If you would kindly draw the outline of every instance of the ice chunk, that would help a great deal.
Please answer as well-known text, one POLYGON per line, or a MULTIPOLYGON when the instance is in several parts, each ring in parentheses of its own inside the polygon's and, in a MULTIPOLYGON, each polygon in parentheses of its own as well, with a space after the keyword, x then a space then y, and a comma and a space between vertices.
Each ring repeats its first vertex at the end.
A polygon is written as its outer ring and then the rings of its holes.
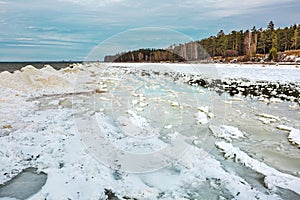
POLYGON ((290 131, 289 136, 288 134, 288 139, 291 143, 297 145, 300 149, 300 130, 296 129, 292 127, 290 127, 283 125, 278 125, 276 128, 280 130, 289 131, 290 131))
POLYGON ((283 125, 278 125, 276 128, 280 130, 289 131, 291 131, 293 128, 283 125))
POLYGON ((202 112, 200 112, 200 111, 196 113, 196 118, 198 123, 201 124, 207 124, 208 123, 208 119, 206 114, 202 112))
POLYGON ((244 99, 236 97, 229 97, 228 100, 233 101, 244 101, 244 99))
POLYGON ((257 116, 264 118, 265 118, 273 120, 280 121, 280 118, 277 116, 272 115, 263 113, 261 114, 257 114, 257 116))
POLYGON ((260 117, 257 119, 262 122, 264 124, 269 124, 277 121, 274 119, 260 117))
POLYGON ((231 126, 223 125, 219 127, 217 126, 212 125, 209 127, 211 131, 212 131, 214 136, 225 139, 226 141, 231 142, 233 138, 234 139, 242 138, 244 137, 244 133, 239 130, 238 128, 231 126))
POLYGON ((170 129, 174 126, 170 124, 171 125, 167 125, 163 127, 166 129, 170 129))
POLYGON ((232 101, 227 101, 223 100, 224 104, 229 104, 229 105, 233 103, 232 101))
POLYGON ((264 163, 254 159, 250 157, 244 152, 239 149, 240 148, 235 147, 230 143, 229 143, 223 141, 219 142, 216 142, 216 146, 224 152, 224 157, 229 158, 231 158, 235 160, 235 162, 238 162, 250 168, 255 171, 264 175, 265 175, 265 179, 264 180, 266 187, 270 189, 274 189, 274 186, 286 189, 288 189, 297 193, 298 194, 300 194, 300 178, 287 174, 281 172, 269 166, 264 163))
POLYGON ((202 107, 198 107, 198 110, 207 114, 210 112, 209 107, 207 106, 200 106, 202 107))
POLYGON ((174 107, 179 107, 181 105, 177 102, 171 102, 171 106, 174 107))
POLYGON ((297 129, 293 129, 295 128, 291 129, 290 133, 288 137, 289 141, 294 144, 296 144, 300 149, 300 131, 297 129))

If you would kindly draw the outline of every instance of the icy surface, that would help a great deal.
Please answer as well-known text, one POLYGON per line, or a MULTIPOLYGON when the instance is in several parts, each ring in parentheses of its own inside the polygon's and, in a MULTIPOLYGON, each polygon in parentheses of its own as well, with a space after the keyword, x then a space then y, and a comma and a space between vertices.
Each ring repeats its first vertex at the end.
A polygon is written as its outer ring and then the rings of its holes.
POLYGON ((286 174, 283 173, 263 163, 248 156, 246 153, 235 147, 232 144, 222 141, 216 143, 216 146, 221 149, 224 153, 226 158, 231 158, 240 163, 256 171, 265 175, 265 177, 264 181, 266 185, 269 189, 273 189, 275 187, 274 186, 283 188, 291 190, 299 194, 300 194, 300 190, 299 186, 300 182, 300 178, 286 174))
MULTIPOLYGON (((300 69, 295 67, 295 65, 279 65, 281 66, 258 64, 223 64, 179 64, 157 63, 152 63, 151 66, 156 67, 170 68, 176 71, 190 73, 202 73, 206 75, 211 77, 234 78, 244 78, 252 80, 278 81, 283 82, 299 82, 300 73, 300 69)), ((130 63, 111 63, 107 65, 113 66, 136 67, 140 67, 144 65, 148 65, 150 64, 130 63)))
POLYGON ((231 142, 233 138, 234 139, 242 138, 244 137, 244 133, 239 130, 238 128, 231 126, 223 125, 219 127, 217 126, 212 125, 208 128, 210 128, 214 135, 214 136, 225 139, 226 141, 231 142))
MULTIPOLYGON (((186 82, 190 80, 190 75, 201 73, 213 77, 245 77, 255 80, 299 81, 299 69, 288 67, 267 67, 243 65, 218 65, 212 71, 209 65, 156 64, 144 64, 143 68, 139 69, 141 64, 113 63, 115 67, 108 67, 108 64, 79 64, 71 68, 55 70, 50 66, 38 70, 31 65, 13 73, 0 72, 0 184, 7 184, 23 170, 32 166, 48 176, 44 187, 28 199, 107 199, 105 191, 110 190, 119 198, 156 199, 281 199, 292 198, 299 193, 299 180, 296 176, 300 169, 298 164, 299 150, 287 140, 287 135, 273 133, 274 129, 279 132, 289 131, 288 139, 299 146, 298 116, 300 107, 273 100, 267 101, 286 111, 286 116, 277 108, 264 111, 259 108, 269 109, 263 102, 253 102, 246 98, 220 96, 206 88, 189 86, 186 82), (272 152, 275 160, 283 157, 291 163, 292 170, 283 171, 276 169, 276 163, 270 166, 257 158, 253 158, 238 148, 243 145, 249 151, 262 150, 257 148, 268 147, 272 152), (238 174, 246 168, 251 168, 253 172, 248 176, 263 174, 266 188, 257 179, 249 180, 245 174, 238 174), (228 158, 233 158, 245 166, 234 166, 213 150, 215 145, 223 151, 228 158), (128 162, 126 155, 130 153, 142 157, 141 162, 128 162), (156 157, 146 156, 169 147, 171 154, 163 153, 156 157), (126 153, 118 158, 112 148, 126 153), (258 117, 268 121, 266 126, 257 121, 258 117), (156 161, 160 159, 166 162, 158 168, 156 161), (150 170, 137 173, 131 169, 144 169, 150 170), (244 132, 245 128, 251 129, 253 133, 244 132), (101 157, 96 152, 102 148, 101 157), (234 142, 238 147, 226 142, 234 142)), ((281 162, 279 166, 283 168, 287 162, 281 162)))

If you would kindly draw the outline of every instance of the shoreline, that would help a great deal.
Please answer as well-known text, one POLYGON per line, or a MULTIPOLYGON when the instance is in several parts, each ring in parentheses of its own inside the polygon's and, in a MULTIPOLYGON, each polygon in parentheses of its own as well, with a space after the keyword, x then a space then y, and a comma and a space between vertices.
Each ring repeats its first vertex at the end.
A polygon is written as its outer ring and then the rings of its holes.
MULTIPOLYGON (((98 63, 108 65, 106 64, 111 64, 112 66, 116 66, 120 64, 122 66, 139 65, 148 64, 159 65, 163 64, 172 65, 209 65, 209 64, 218 66, 222 66, 226 65, 234 67, 236 67, 244 65, 250 66, 251 65, 255 65, 252 67, 266 67, 270 66, 274 67, 274 66, 299 68, 300 70, 300 63, 298 62, 263 62, 265 63, 259 62, 198 62, 194 61, 188 62, 112 62, 94 61, 90 61, 86 63, 98 63)), ((24 61, 20 61, 12 62, 14 61, 5 62, 1 62, 0 60, 0 73, 6 71, 12 73, 28 65, 31 65, 38 69, 45 67, 45 65, 49 65, 55 69, 57 70, 69 67, 74 64, 83 64, 86 62, 82 61, 28 61, 30 62, 24 61)))

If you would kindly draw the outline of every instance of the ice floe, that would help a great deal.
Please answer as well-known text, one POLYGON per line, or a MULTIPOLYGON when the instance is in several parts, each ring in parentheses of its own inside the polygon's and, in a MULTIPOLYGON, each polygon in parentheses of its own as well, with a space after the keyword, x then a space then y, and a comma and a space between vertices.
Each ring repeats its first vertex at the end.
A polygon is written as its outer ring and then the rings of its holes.
POLYGON ((209 127, 215 137, 222 138, 231 143, 232 139, 236 139, 245 137, 243 132, 241 131, 237 128, 232 126, 224 125, 219 126, 211 125, 209 127))
POLYGON ((254 159, 249 156, 238 148, 233 146, 231 143, 227 143, 223 141, 219 141, 221 142, 216 142, 216 146, 220 149, 221 149, 224 154, 225 158, 231 158, 235 160, 235 162, 238 162, 250 168, 255 171, 265 175, 264 182, 267 188, 272 189, 274 189, 274 187, 278 187, 294 191, 298 194, 300 194, 300 190, 299 186, 300 182, 300 178, 287 174, 281 172, 269 166, 264 163, 254 159))
POLYGON ((300 149, 300 130, 292 128, 290 132, 288 138, 291 143, 296 144, 300 149))
POLYGON ((300 149, 300 130, 295 128, 284 125, 278 125, 276 128, 280 130, 288 131, 290 132, 288 136, 288 140, 293 144, 297 145, 300 149))

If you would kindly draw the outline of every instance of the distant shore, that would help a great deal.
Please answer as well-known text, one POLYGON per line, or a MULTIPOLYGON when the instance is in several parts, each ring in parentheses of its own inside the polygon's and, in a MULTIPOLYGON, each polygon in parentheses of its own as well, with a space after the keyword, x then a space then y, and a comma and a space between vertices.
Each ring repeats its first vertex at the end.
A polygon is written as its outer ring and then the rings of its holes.
MULTIPOLYGON (((68 67, 73 64, 80 64, 85 62, 83 61, 66 61, 68 62, 62 61, 33 61, 25 62, 19 61, 21 62, 0 62, 0 72, 6 71, 13 72, 22 68, 28 65, 31 65, 39 69, 43 68, 46 65, 50 65, 55 69, 57 70, 68 67)), ((272 66, 280 65, 281 66, 287 65, 290 66, 295 66, 296 68, 300 68, 300 62, 249 62, 251 61, 245 62, 216 62, 194 61, 189 61, 191 62, 185 61, 187 62, 157 62, 154 64, 208 64, 223 64, 228 65, 232 64, 237 65, 261 65, 262 67, 271 65, 272 66)), ((150 62, 122 62, 122 64, 127 63, 129 66, 131 63, 135 65, 140 63, 141 64, 150 64, 150 62)), ((95 61, 93 62, 98 63, 109 63, 111 62, 95 61)), ((119 62, 113 62, 112 63, 116 64, 119 62)))
POLYGON ((33 65, 34 67, 39 69, 44 67, 46 65, 50 65, 54 68, 57 69, 61 69, 67 67, 72 64, 77 63, 83 63, 83 61, 21 61, 15 62, 11 61, 13 62, 0 62, 0 72, 6 71, 13 72, 17 70, 19 70, 23 67, 27 66, 28 65, 33 65))

